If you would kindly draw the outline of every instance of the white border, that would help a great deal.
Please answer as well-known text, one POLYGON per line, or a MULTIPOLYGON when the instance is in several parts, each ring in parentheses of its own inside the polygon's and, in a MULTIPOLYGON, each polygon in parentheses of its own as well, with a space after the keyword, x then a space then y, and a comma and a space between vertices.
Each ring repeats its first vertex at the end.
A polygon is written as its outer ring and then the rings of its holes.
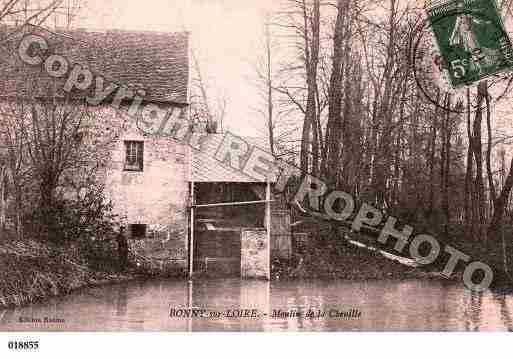
POLYGON ((410 359, 457 358, 482 358, 506 354, 510 351, 511 338, 509 334, 465 333, 298 333, 291 334, 273 333, 218 333, 214 334, 198 333, 189 334, 181 333, 30 333, 0 333, 0 358, 23 358, 27 357, 88 359, 101 358, 140 358, 144 359, 157 358, 224 358, 250 359, 255 358, 307 358, 311 359, 332 358, 406 358, 410 359), (8 350, 7 345, 9 340, 38 340, 41 348, 37 351, 28 352, 8 350))

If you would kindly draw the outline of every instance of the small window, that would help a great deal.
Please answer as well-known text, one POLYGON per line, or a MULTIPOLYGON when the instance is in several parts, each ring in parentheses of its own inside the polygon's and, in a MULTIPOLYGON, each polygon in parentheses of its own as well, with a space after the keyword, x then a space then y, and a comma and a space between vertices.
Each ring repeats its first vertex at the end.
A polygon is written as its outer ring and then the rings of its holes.
POLYGON ((124 171, 143 171, 143 157, 144 143, 141 141, 125 141, 126 156, 125 160, 124 171))
POLYGON ((146 237, 147 225, 145 224, 131 224, 130 226, 130 230, 131 238, 136 239, 141 239, 146 237))
POLYGON ((80 144, 79 145, 84 143, 85 133, 83 132, 78 132, 74 134, 74 139, 76 144, 80 144))

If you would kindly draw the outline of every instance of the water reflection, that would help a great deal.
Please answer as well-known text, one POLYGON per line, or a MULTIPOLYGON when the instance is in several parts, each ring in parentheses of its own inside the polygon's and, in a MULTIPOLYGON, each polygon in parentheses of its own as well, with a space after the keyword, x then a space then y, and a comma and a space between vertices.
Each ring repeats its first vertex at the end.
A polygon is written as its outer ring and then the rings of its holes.
POLYGON ((127 284, 123 284, 121 285, 120 285, 116 293, 117 294, 116 307, 116 316, 126 316, 127 312, 128 298, 128 286, 127 284))
POLYGON ((471 293, 458 283, 440 282, 432 280, 419 280, 397 281, 392 280, 358 281, 328 281, 284 282, 244 281, 237 279, 209 279, 191 282, 174 280, 157 280, 129 283, 85 289, 63 298, 57 298, 22 308, 0 311, 0 330, 5 331, 162 331, 408 331, 513 331, 513 295, 509 293, 471 293), (170 308, 196 308, 225 314, 217 318, 184 318, 170 317, 170 308), (240 309, 255 310, 260 314, 256 317, 239 318, 244 312, 240 309), (361 316, 357 318, 343 317, 352 310, 360 312, 361 316), (54 322, 45 322, 46 317, 54 322))
POLYGON ((513 331, 513 327, 511 313, 508 307, 507 302, 507 296, 504 294, 496 294, 495 293, 494 298, 500 307, 501 319, 504 324, 505 324, 508 331, 513 331))

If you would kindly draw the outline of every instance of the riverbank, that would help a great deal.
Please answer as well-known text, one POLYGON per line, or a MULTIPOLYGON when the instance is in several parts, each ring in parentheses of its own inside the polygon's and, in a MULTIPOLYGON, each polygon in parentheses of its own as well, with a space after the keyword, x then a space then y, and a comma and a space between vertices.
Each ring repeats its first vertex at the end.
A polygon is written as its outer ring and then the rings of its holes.
POLYGON ((302 243, 290 260, 282 260, 274 259, 272 263, 272 279, 345 279, 350 280, 383 279, 387 278, 396 279, 418 278, 426 277, 426 273, 420 270, 386 258, 374 251, 351 244, 346 240, 342 240, 338 234, 319 231, 309 233, 307 243, 302 243))
POLYGON ((135 279, 141 278, 141 275, 133 273, 120 273, 114 270, 99 270, 89 267, 75 248, 64 248, 42 244, 36 241, 27 241, 21 242, 7 239, 3 239, 0 245, 0 270, 2 274, 0 278, 0 307, 5 307, 21 306, 54 296, 65 295, 77 289, 89 286, 123 282, 135 279))
MULTIPOLYGON (((51 297, 66 295, 78 289, 85 287, 124 282, 136 279, 156 278, 134 269, 120 274, 114 267, 103 266, 103 270, 89 266, 75 248, 54 247, 34 241, 25 241, 3 240, 0 246, 0 307, 16 307, 25 305, 51 297)), ((357 247, 326 242, 313 245, 304 253, 287 262, 272 262, 273 280, 288 278, 307 279, 350 279, 413 278, 420 275, 417 270, 386 259, 377 254, 357 247)), ((114 258, 115 253, 110 253, 110 259, 114 258)))
MULTIPOLYGON (((385 245, 378 242, 374 233, 356 233, 339 226, 333 226, 327 222, 310 220, 302 222, 298 229, 305 236, 301 244, 294 241, 294 254, 290 260, 273 260, 272 271, 272 277, 276 279, 343 279, 354 280, 377 279, 406 279, 410 278, 459 281, 463 280, 464 265, 456 265, 450 278, 441 274, 449 260, 450 254, 443 251, 434 263, 427 265, 421 265, 411 258, 407 252, 397 253, 394 248, 395 242, 390 240, 385 245)), ((432 234, 438 238, 444 238, 438 242, 443 246, 449 245, 469 255, 468 261, 480 261, 489 265, 492 269, 494 276, 491 288, 510 291, 513 287, 513 277, 504 269, 503 262, 511 263, 510 248, 499 246, 497 239, 493 242, 490 238, 487 244, 468 240, 460 228, 455 228, 460 231, 451 230, 448 237, 432 234)), ((480 280, 480 271, 474 280, 480 280)))
MULTIPOLYGON (((121 273, 117 270, 116 252, 113 244, 98 243, 96 249, 90 247, 87 251, 73 246, 64 248, 45 244, 35 241, 19 241, 2 239, 0 243, 0 307, 21 306, 50 297, 68 294, 79 288, 130 281, 136 279, 145 279, 159 277, 159 273, 136 266, 131 267, 129 271, 121 273)), ((352 244, 327 226, 310 233, 308 241, 299 248, 295 248, 293 256, 290 260, 272 260, 272 280, 297 279, 333 279, 356 280, 402 279, 419 279, 448 280, 439 274, 441 269, 434 266, 427 268, 416 268, 387 258, 375 251, 352 244)), ((360 238, 354 234, 350 238, 356 242, 369 244, 368 238, 360 238)), ((451 280, 459 279, 462 273, 457 272, 451 280)))

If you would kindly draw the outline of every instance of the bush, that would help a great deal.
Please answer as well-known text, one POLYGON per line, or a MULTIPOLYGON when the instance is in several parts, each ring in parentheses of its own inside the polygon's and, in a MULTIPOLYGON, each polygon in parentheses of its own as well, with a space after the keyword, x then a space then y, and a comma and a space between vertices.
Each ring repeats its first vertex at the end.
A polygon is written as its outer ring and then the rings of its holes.
POLYGON ((42 242, 69 250, 74 250, 76 259, 91 269, 96 271, 111 272, 117 270, 117 259, 116 245, 114 240, 119 223, 118 216, 112 213, 112 204, 106 200, 103 190, 103 186, 91 184, 87 188, 77 191, 75 196, 65 195, 60 195, 52 201, 51 205, 44 206, 40 205, 25 215, 24 226, 26 237, 35 238, 42 242))
POLYGON ((47 240, 57 244, 68 244, 73 242, 82 241, 107 240, 115 235, 115 229, 119 224, 117 215, 113 214, 112 209, 112 204, 105 199, 102 186, 94 186, 85 189, 79 194, 73 198, 66 197, 62 195, 52 201, 52 205, 40 206, 25 216, 25 226, 29 233, 37 238, 47 240))

